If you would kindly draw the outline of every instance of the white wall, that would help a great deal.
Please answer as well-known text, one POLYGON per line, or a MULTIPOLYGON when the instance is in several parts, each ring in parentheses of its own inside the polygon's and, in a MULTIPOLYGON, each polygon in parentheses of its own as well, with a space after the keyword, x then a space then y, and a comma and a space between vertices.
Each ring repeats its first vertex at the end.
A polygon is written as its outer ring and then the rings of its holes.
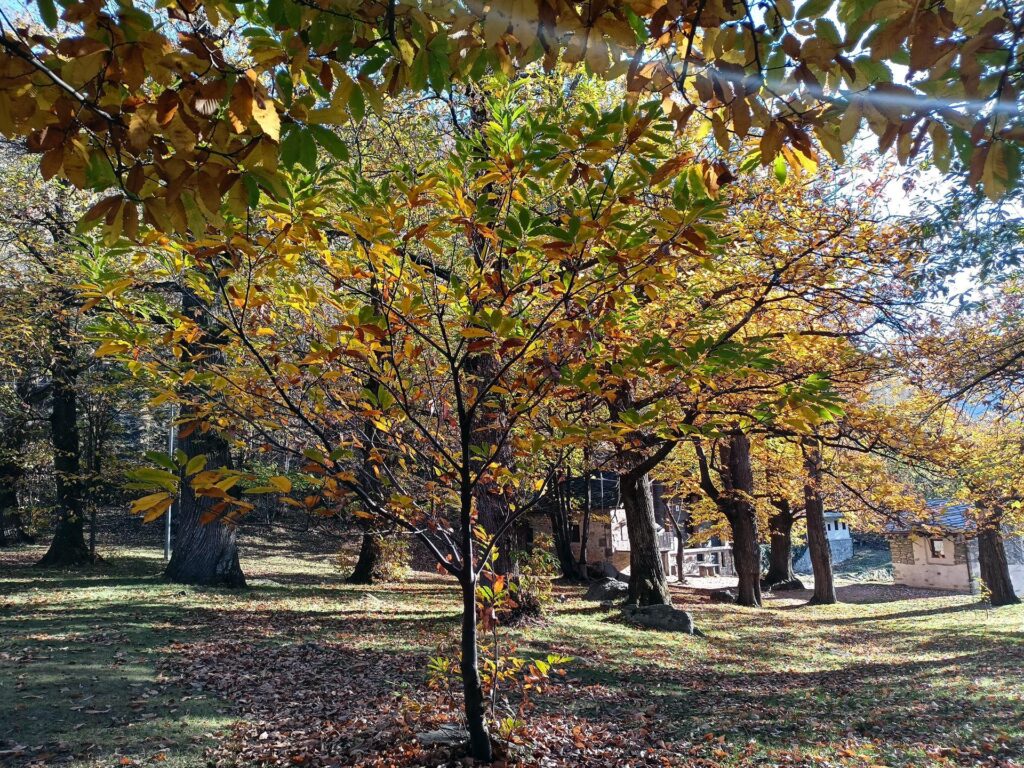
POLYGON ((845 540, 851 538, 849 529, 847 523, 842 518, 836 519, 830 519, 826 517, 826 535, 829 540, 845 540))

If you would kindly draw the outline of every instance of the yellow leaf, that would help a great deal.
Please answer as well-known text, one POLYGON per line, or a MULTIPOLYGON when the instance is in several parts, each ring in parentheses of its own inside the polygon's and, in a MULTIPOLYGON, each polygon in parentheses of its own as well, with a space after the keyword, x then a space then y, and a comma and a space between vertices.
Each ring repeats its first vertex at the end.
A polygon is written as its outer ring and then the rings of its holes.
POLYGON ((157 492, 143 497, 134 501, 131 508, 132 514, 143 514, 143 522, 147 523, 152 521, 163 515, 173 502, 173 498, 168 492, 157 492))
POLYGON ((101 344, 97 349, 95 353, 95 357, 124 354, 131 349, 131 345, 123 341, 108 341, 101 344))
POLYGON ((274 101, 268 97, 258 97, 252 101, 251 110, 253 118, 267 136, 277 143, 280 138, 281 122, 274 101))
POLYGON ((999 200, 1007 189, 1009 173, 1003 155, 1004 144, 997 141, 991 145, 985 159, 982 174, 982 182, 984 186, 984 192, 989 199, 994 202, 999 200))
POLYGON ((188 462, 185 468, 185 475, 191 475, 196 474, 205 468, 207 461, 206 455, 201 454, 191 458, 188 462))
POLYGON ((282 493, 289 493, 292 488, 292 483, 287 477, 281 476, 274 476, 269 478, 268 483, 282 493))

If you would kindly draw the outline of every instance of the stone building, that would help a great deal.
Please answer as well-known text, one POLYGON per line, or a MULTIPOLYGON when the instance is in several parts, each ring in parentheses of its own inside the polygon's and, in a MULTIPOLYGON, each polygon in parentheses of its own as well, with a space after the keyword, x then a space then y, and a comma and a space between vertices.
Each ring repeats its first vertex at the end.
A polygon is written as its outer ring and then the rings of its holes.
MULTIPOLYGON (((895 523, 886 530, 893 562, 895 583, 907 586, 940 589, 964 593, 977 593, 981 587, 975 524, 968 514, 969 506, 965 504, 956 504, 944 499, 934 499, 927 502, 927 517, 923 520, 895 523)), ((1012 582, 1017 593, 1024 594, 1024 537, 1005 537, 1004 542, 1012 582)))

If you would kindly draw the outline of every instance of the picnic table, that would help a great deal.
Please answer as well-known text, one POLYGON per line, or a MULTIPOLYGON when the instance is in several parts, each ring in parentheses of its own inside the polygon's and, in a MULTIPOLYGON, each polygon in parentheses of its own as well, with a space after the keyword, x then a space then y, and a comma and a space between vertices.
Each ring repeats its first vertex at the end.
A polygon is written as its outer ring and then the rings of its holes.
POLYGON ((705 562, 697 562, 698 575, 701 577, 711 577, 719 575, 719 567, 717 563, 705 562))

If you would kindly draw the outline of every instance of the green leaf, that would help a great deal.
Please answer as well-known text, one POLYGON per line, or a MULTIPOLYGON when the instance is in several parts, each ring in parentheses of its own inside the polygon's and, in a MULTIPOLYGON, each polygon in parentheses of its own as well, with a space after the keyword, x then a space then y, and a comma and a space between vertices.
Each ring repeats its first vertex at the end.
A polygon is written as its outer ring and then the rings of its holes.
POLYGON ((854 63, 856 71, 870 84, 881 82, 891 83, 893 80, 892 72, 888 66, 882 62, 876 61, 869 56, 865 55, 857 58, 854 63))
POLYGON ((293 167, 300 157, 301 139, 301 130, 293 126, 288 132, 281 144, 280 157, 280 161, 284 166, 289 168, 293 167))
POLYGON ((129 477, 141 485, 138 487, 152 486, 154 485, 165 489, 168 491, 174 491, 177 487, 177 477, 169 472, 151 467, 143 467, 127 473, 129 477))
POLYGON ((832 5, 833 0, 809 0, 801 6, 796 16, 797 19, 815 18, 824 14, 832 5))
POLYGON ((361 122, 365 114, 365 98, 361 88, 355 86, 350 94, 349 103, 349 109, 353 121, 357 123, 361 122))
POLYGON ((149 451, 144 454, 148 460, 172 472, 177 472, 177 466, 171 457, 164 453, 156 451, 149 451))
POLYGON ((41 18, 49 29, 54 29, 57 25, 58 21, 58 17, 55 5, 53 0, 38 0, 38 4, 41 18))
POLYGON ((185 468, 185 475, 192 475, 199 472, 206 467, 207 459, 206 455, 201 454, 191 458, 185 468))
POLYGON ((782 154, 778 154, 775 159, 773 166, 775 177, 779 183, 785 183, 787 176, 787 166, 782 154))
POLYGON ((315 171, 317 167, 317 156, 316 143, 311 133, 306 130, 302 130, 298 133, 300 137, 299 141, 298 160, 305 168, 311 172, 315 171))
POLYGON ((347 145, 339 136, 329 129, 320 125, 308 125, 308 129, 319 145, 337 159, 344 162, 349 160, 349 154, 347 145))

